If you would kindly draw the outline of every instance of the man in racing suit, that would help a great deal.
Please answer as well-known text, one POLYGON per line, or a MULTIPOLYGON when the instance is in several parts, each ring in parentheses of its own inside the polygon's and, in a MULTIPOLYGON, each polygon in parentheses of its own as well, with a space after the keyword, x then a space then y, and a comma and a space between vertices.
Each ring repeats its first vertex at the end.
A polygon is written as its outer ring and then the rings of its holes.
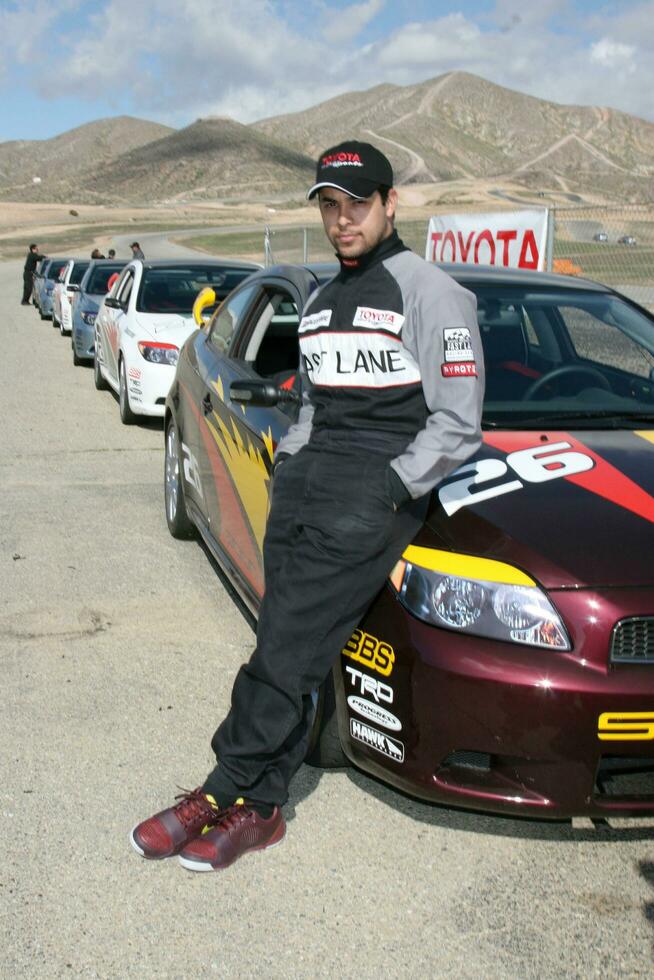
POLYGON ((193 871, 224 868, 246 851, 278 844, 286 832, 281 807, 287 800, 289 782, 306 755, 314 712, 312 695, 326 679, 337 657, 424 519, 431 490, 479 447, 484 378, 475 297, 442 271, 408 251, 393 228, 397 198, 390 161, 370 144, 350 141, 323 153, 309 198, 317 195, 325 230, 341 264, 339 274, 310 297, 299 326, 303 400, 298 419, 276 448, 271 506, 264 545, 265 594, 258 619, 256 650, 236 676, 230 710, 211 741, 218 763, 201 788, 184 794, 177 803, 133 829, 130 842, 143 857, 156 858, 178 854, 183 866, 193 871))

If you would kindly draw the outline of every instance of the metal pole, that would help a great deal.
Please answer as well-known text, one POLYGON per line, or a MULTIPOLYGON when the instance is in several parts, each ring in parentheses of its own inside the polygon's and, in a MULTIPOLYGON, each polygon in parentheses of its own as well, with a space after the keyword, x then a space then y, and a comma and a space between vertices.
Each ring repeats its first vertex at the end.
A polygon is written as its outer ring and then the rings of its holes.
POLYGON ((264 231, 264 266, 268 269, 272 264, 272 254, 270 238, 271 233, 269 225, 266 225, 264 231))
POLYGON ((553 207, 548 210, 547 227, 546 263, 547 272, 552 272, 553 266, 554 239, 555 235, 555 228, 556 208, 553 207))
POLYGON ((308 261, 308 228, 304 226, 303 231, 303 262, 305 265, 308 261))

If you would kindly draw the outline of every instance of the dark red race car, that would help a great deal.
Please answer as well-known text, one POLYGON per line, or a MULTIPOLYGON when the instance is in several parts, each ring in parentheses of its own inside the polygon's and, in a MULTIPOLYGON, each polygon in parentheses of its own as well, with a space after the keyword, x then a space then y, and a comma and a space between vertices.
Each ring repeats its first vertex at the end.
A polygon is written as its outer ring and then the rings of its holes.
MULTIPOLYGON (((348 762, 394 786, 428 801, 540 817, 654 815, 654 317, 627 299, 598 283, 544 274, 453 265, 446 270, 476 295, 487 369, 483 448, 435 491, 427 521, 390 576, 318 696, 312 760, 328 764, 348 762)), ((166 406, 165 512, 173 536, 199 532, 255 616, 263 589, 262 554, 273 448, 297 412, 298 314, 311 292, 334 268, 281 266, 256 273, 239 286, 184 346, 166 406)))

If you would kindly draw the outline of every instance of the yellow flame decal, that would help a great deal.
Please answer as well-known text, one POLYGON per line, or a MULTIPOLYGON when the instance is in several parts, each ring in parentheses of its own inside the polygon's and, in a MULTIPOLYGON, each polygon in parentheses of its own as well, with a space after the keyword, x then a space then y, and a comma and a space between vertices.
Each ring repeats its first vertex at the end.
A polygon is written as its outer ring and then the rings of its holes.
MULTIPOLYGON (((268 498, 269 474, 261 452, 246 435, 245 440, 232 419, 229 427, 215 411, 213 417, 218 427, 207 417, 206 422, 232 478, 246 517, 251 527, 259 549, 262 550, 269 503, 268 498)), ((271 451, 266 442, 266 449, 270 456, 271 451)), ((272 448, 272 437, 270 433, 269 442, 272 448)))

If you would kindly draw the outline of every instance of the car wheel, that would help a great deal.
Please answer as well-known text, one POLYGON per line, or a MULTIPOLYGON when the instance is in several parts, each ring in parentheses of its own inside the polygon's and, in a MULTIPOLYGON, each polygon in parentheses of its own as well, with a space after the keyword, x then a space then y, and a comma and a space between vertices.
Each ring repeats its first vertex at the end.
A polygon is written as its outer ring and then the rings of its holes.
POLYGON ((75 347, 73 342, 72 347, 72 354, 73 362, 74 366, 81 366, 83 362, 77 355, 75 347))
POLYGON ((66 330, 65 330, 63 325, 63 321, 59 321, 59 327, 61 335, 64 336, 66 335, 66 330))
POLYGON ((119 365, 119 403, 120 417, 123 424, 128 425, 133 424, 136 420, 136 415, 132 412, 129 401, 125 363, 125 359, 121 357, 119 365))
POLYGON ((52 324, 53 328, 57 329, 57 328, 61 330, 61 326, 54 313, 52 315, 52 324))
POLYGON ((331 671, 318 692, 317 705, 310 737, 308 750, 304 761, 309 765, 320 768, 339 768, 348 767, 349 763, 343 751, 338 730, 334 684, 331 671))
POLYGON ((179 443, 176 423, 171 419, 166 429, 165 446, 164 494, 167 525, 172 536, 178 539, 186 539, 195 536, 195 527, 188 516, 186 506, 182 468, 180 464, 179 443))
POLYGON ((98 356, 98 349, 97 338, 94 353, 94 382, 96 390, 107 390, 108 386, 101 372, 98 356))

